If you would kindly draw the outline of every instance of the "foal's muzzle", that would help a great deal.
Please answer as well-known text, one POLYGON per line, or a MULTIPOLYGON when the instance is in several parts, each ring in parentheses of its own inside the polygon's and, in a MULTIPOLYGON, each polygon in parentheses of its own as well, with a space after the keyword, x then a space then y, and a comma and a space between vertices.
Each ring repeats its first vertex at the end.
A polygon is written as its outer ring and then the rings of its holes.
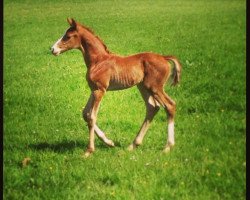
POLYGON ((55 51, 54 47, 51 47, 50 49, 52 54, 56 56, 60 54, 60 52, 59 51, 55 51))

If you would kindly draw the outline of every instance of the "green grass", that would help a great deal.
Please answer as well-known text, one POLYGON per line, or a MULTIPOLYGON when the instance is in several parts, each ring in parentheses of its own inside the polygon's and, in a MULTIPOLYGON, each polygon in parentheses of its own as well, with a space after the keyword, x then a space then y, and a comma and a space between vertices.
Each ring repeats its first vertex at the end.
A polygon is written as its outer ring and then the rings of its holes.
POLYGON ((214 199, 245 199, 246 181, 245 135, 246 131, 246 72, 246 46, 246 14, 245 1, 187 1, 183 0, 131 1, 30 1, 16 1, 4 0, 4 146, 3 150, 4 184, 3 193, 5 199, 153 199, 157 200, 166 199, 214 199), (85 78, 86 68, 80 52, 76 50, 67 52, 57 57, 52 56, 48 49, 68 28, 66 17, 72 17, 90 27, 103 39, 110 50, 123 55, 146 51, 151 51, 166 55, 177 55, 183 66, 181 86, 173 88, 167 85, 165 91, 177 102, 176 129, 176 146, 170 154, 162 156, 161 151, 166 141, 167 122, 165 113, 163 109, 157 114, 145 138, 143 145, 133 152, 127 152, 126 148, 133 140, 142 122, 145 113, 143 100, 136 88, 127 90, 107 93, 103 100, 98 117, 98 124, 117 145, 117 148, 109 148, 96 138, 96 152, 88 160, 81 157, 88 141, 88 130, 81 116, 81 111, 90 94, 85 78), (32 159, 28 166, 21 168, 21 161, 28 156, 32 159))

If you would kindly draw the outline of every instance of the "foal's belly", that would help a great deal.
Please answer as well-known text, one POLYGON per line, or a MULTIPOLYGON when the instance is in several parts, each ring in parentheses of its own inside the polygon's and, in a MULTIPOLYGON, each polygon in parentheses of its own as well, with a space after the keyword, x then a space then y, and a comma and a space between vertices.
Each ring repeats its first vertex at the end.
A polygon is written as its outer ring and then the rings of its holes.
POLYGON ((134 86, 143 81, 144 75, 143 64, 142 66, 141 60, 137 59, 134 59, 127 57, 123 58, 121 58, 114 60, 111 66, 110 64, 109 73, 110 80, 109 83, 108 90, 120 90, 129 88, 134 86))
POLYGON ((130 80, 124 80, 120 81, 113 79, 112 81, 111 79, 107 90, 111 91, 114 90, 121 90, 129 88, 134 86, 140 83, 142 81, 130 80))

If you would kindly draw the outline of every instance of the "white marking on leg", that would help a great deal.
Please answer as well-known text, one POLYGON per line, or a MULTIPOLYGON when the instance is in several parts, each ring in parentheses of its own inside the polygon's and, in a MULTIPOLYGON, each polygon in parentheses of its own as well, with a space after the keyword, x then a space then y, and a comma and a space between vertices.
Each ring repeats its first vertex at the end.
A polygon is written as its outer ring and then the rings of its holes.
POLYGON ((160 107, 161 106, 159 102, 156 100, 155 101, 156 106, 160 107))
POLYGON ((95 124, 94 129, 99 138, 100 138, 104 141, 103 142, 110 146, 114 146, 114 142, 106 137, 105 133, 96 125, 95 124))
POLYGON ((170 145, 174 145, 174 122, 173 121, 169 123, 168 126, 168 144, 170 145))
POLYGON ((168 136, 167 143, 163 150, 163 153, 167 153, 166 154, 170 152, 171 149, 174 145, 174 121, 171 121, 168 125, 168 136))
POLYGON ((148 103, 154 107, 155 107, 155 102, 152 96, 151 95, 148 99, 148 103))
POLYGON ((95 125, 94 128, 98 136, 103 139, 106 138, 104 133, 101 131, 97 125, 95 125))
POLYGON ((148 103, 154 107, 157 107, 155 106, 160 107, 160 103, 152 96, 149 96, 148 101, 148 103))
POLYGON ((139 133, 136 137, 134 142, 136 146, 142 145, 141 144, 143 139, 149 127, 150 123, 150 121, 148 120, 144 120, 144 121, 141 128, 139 133))

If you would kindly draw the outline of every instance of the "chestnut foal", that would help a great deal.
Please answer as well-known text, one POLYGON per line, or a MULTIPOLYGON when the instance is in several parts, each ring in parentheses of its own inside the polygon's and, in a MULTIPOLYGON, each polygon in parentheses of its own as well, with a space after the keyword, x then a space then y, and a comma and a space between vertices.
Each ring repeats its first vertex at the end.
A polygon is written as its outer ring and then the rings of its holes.
POLYGON ((87 68, 86 79, 91 90, 91 94, 87 103, 83 111, 83 119, 87 122, 89 130, 89 142, 88 147, 85 153, 86 158, 95 150, 94 139, 94 132, 105 143, 110 146, 114 146, 113 141, 107 138, 104 132, 96 125, 97 115, 101 100, 107 91, 112 90, 119 90, 129 88, 136 85, 138 88, 144 100, 146 107, 146 115, 143 123, 136 137, 133 142, 128 148, 130 150, 134 150, 137 146, 141 144, 151 122, 161 106, 163 106, 168 116, 168 135, 166 145, 163 151, 168 153, 174 145, 174 119, 176 107, 175 103, 164 91, 164 85, 170 76, 171 74, 171 66, 169 61, 173 61, 174 66, 172 71, 173 83, 171 84, 175 85, 180 81, 181 65, 177 59, 173 56, 165 56, 153 53, 141 53, 124 57, 111 53, 101 39, 97 36, 88 28, 80 24, 73 19, 67 19, 70 27, 62 37, 51 48, 52 53, 57 56, 59 54, 71 49, 78 49, 82 52, 87 68))

